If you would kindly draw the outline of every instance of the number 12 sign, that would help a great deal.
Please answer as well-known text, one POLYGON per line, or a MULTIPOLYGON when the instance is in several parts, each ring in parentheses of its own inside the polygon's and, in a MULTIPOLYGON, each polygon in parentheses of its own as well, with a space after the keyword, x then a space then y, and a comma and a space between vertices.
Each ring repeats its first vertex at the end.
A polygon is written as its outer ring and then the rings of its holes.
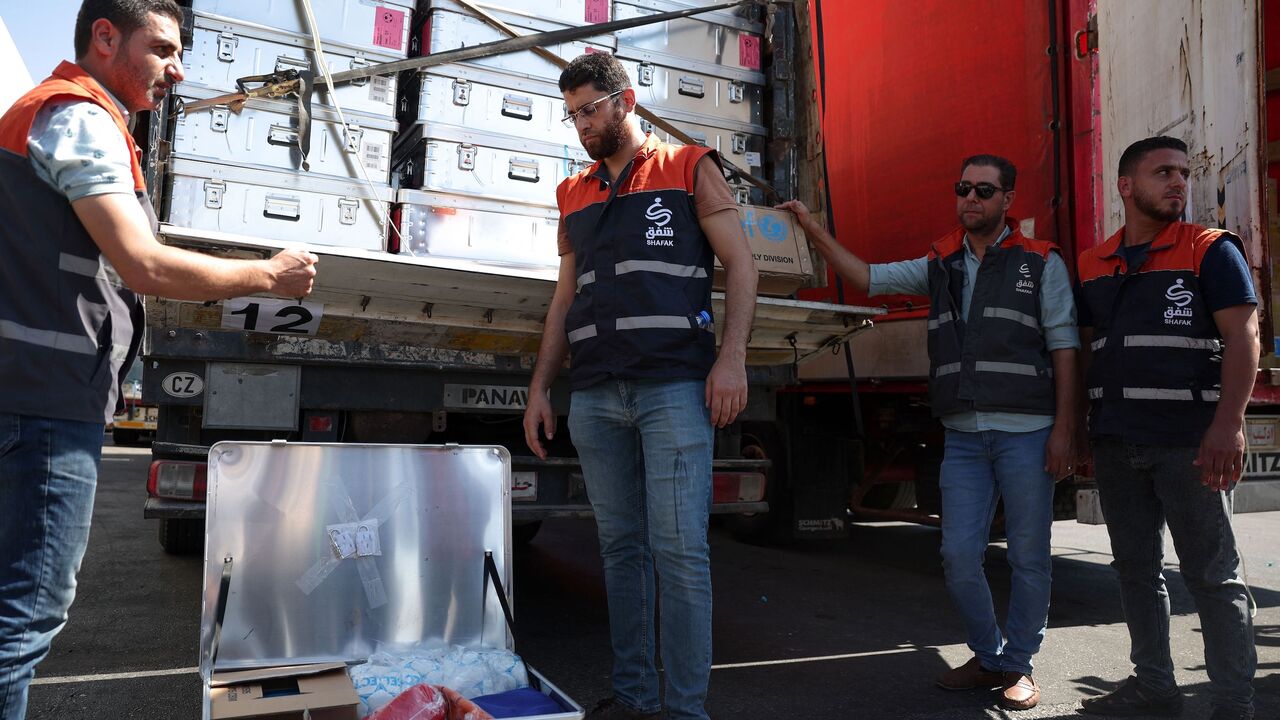
POLYGON ((317 303, 257 297, 246 297, 224 300, 221 324, 224 329, 297 335, 316 335, 323 313, 323 304, 317 303))

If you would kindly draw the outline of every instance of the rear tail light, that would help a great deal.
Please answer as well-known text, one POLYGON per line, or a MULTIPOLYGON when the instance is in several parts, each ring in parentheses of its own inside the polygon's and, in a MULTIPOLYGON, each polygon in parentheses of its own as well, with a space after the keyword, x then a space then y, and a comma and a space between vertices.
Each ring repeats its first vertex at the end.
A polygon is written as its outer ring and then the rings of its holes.
POLYGON ((766 479, 764 473, 744 472, 715 472, 713 476, 713 503, 758 502, 764 500, 766 485, 766 479))
POLYGON ((159 460, 152 463, 149 471, 147 489, 149 496, 162 498, 205 501, 207 493, 207 464, 199 462, 159 460))

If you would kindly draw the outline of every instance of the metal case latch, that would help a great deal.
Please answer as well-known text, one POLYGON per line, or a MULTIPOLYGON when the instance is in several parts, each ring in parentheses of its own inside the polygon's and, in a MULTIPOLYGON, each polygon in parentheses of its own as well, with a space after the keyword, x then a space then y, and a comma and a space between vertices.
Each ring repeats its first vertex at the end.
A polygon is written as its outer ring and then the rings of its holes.
POLYGON ((639 64, 637 73, 638 77, 637 83, 642 86, 652 86, 654 83, 654 78, 655 68, 654 64, 646 61, 639 64))
POLYGON ((224 182, 219 180, 206 180, 203 184, 205 195, 204 206, 209 209, 221 209, 223 205, 223 199, 226 187, 224 182))
POLYGON ((730 80, 728 86, 728 98, 730 103, 738 104, 745 102, 745 85, 742 81, 730 80))
POLYGON ((471 89, 471 85, 470 81, 462 79, 455 79, 452 84, 453 92, 453 101, 455 105, 464 106, 469 105, 469 101, 471 89))
POLYGON ((229 119, 229 109, 225 106, 216 106, 211 109, 210 130, 214 132, 225 133, 228 131, 229 119))
POLYGON ((461 144, 458 148, 458 167, 462 170, 474 170, 476 158, 477 148, 471 144, 461 144))
POLYGON ((531 120, 533 116, 532 99, 526 96, 522 96, 511 94, 505 94, 503 100, 501 114, 508 117, 523 120, 531 120))
POLYGON ((731 140, 732 154, 744 154, 747 150, 747 140, 745 135, 741 133, 733 133, 731 140))
POLYGON ((745 187, 740 187, 735 189, 735 198, 737 203, 740 204, 747 205, 751 203, 750 190, 745 187))
POLYGON ((359 152, 363 136, 363 131, 358 125, 349 124, 344 132, 344 146, 347 153, 354 154, 359 152))
POLYGON ((357 215, 359 203, 356 199, 348 198, 341 198, 338 200, 339 210, 339 220, 341 224, 348 225, 354 225, 357 221, 357 215))
POLYGON ((225 62, 233 62, 235 57, 235 51, 238 44, 238 38, 232 34, 226 33, 220 33, 217 40, 218 46, 217 56, 220 61, 225 62))

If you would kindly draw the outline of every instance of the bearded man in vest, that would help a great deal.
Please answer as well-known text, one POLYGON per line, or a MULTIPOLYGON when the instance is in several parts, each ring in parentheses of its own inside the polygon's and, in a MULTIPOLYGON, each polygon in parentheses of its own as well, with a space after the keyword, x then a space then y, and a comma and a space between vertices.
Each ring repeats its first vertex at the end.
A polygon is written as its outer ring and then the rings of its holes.
POLYGON ((747 403, 746 343, 753 315, 758 275, 716 152, 701 146, 672 146, 642 132, 635 114, 637 96, 621 64, 610 54, 587 54, 572 61, 559 80, 571 123, 594 164, 558 186, 560 269, 531 383, 524 425, 527 444, 541 458, 548 456, 538 430, 553 440, 556 422, 546 394, 568 353, 570 357, 571 410, 568 423, 598 527, 614 651, 613 692, 587 715, 593 719, 657 718, 663 714, 654 652, 660 635, 667 716, 684 720, 708 718, 705 704, 711 664, 711 589, 707 535, 714 428, 731 424, 747 403), (711 303, 713 261, 718 256, 726 272, 725 318, 713 318, 711 303), (714 326, 722 320, 721 348, 717 357, 714 326))
POLYGON ((136 355, 143 326, 141 293, 190 300, 212 300, 264 292, 295 298, 310 293, 316 257, 308 253, 289 250, 263 261, 223 260, 166 246, 157 241, 137 146, 128 130, 129 113, 155 109, 171 86, 182 80, 180 10, 171 0, 86 0, 78 14, 74 43, 77 61, 60 63, 51 76, 22 97, 0 118, 0 367, 0 547, 0 719, 11 720, 25 716, 28 683, 65 621, 75 590, 75 578, 87 544, 105 423, 116 412, 120 383, 136 355))
POLYGON ((1130 637, 1134 673, 1112 692, 1082 701, 1083 712, 1104 715, 1177 715, 1184 703, 1176 685, 1169 638, 1170 604, 1162 571, 1165 524, 1172 535, 1183 576, 1201 619, 1214 720, 1247 720, 1254 716, 1252 680, 1258 664, 1246 588, 1238 573, 1240 560, 1230 521, 1230 493, 1242 474, 1244 447, 1244 412, 1255 381, 1259 355, 1257 300, 1241 241, 1233 234, 1183 222, 1190 174, 1186 143, 1171 137, 1153 137, 1134 143, 1120 156, 1117 188, 1123 201, 1125 225, 1105 242, 1080 254, 1078 264, 1080 323, 1085 355, 1089 442, 1130 637))
POLYGON ((947 430, 940 479, 942 503, 942 556, 947 586, 965 625, 972 659, 939 675, 936 684, 945 689, 1001 688, 1001 704, 1008 709, 1028 709, 1038 704, 1040 693, 1033 676, 1033 658, 1041 645, 1047 621, 1051 574, 1050 537, 1055 480, 1071 473, 1074 457, 1077 333, 1071 289, 1066 267, 1055 245, 1023 236, 1017 220, 1007 215, 1015 196, 1016 168, 1006 158, 981 154, 964 160, 955 190, 959 227, 934 243, 927 257, 870 266, 838 243, 797 200, 778 206, 792 210, 820 253, 852 288, 870 294, 929 295, 928 338, 931 410, 947 430), (1012 587, 1004 633, 998 623, 983 566, 990 529, 999 500, 1003 500, 1012 587))

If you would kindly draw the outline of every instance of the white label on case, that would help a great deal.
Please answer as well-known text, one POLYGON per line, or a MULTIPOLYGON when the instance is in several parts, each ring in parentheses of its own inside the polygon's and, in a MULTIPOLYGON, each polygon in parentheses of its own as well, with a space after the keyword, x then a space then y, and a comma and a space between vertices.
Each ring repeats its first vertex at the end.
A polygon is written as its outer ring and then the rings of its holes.
POLYGON ((746 162, 749 167, 758 167, 762 166, 761 155, 759 152, 747 152, 745 155, 746 162))

